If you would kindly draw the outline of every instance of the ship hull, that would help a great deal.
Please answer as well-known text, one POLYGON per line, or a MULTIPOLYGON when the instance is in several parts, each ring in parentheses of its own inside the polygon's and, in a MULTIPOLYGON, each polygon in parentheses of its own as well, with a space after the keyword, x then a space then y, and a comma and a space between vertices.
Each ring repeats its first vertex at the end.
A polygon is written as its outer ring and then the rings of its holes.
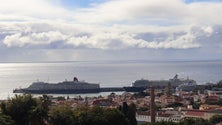
POLYGON ((100 89, 61 89, 47 90, 48 89, 44 90, 37 90, 21 89, 17 89, 12 92, 14 93, 23 93, 38 94, 74 94, 89 93, 99 93, 100 91, 100 89))
POLYGON ((93 93, 108 92, 118 92, 125 91, 125 89, 121 87, 106 87, 108 88, 104 88, 90 89, 77 89, 79 90, 75 89, 76 90, 72 89, 61 89, 57 90, 59 89, 55 90, 57 89, 49 90, 37 90, 21 89, 16 89, 12 92, 15 93, 23 93, 38 94, 74 94, 89 93, 93 93))

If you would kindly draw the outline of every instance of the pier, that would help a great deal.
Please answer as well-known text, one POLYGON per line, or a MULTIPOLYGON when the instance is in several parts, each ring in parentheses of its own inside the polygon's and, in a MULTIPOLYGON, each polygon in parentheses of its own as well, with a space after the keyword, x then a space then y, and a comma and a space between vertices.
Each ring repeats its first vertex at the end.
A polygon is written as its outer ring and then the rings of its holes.
POLYGON ((122 87, 103 87, 105 88, 100 88, 100 92, 115 92, 124 91, 126 90, 122 87))

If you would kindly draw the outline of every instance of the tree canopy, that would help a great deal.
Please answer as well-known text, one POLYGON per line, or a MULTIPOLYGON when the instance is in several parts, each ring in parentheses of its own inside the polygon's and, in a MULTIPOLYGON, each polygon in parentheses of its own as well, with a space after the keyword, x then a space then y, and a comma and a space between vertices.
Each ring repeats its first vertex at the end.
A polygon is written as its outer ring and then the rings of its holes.
POLYGON ((44 101, 44 99, 48 98, 45 96, 44 96, 41 98, 33 98, 30 94, 24 95, 14 95, 16 96, 7 100, 9 101, 5 102, 2 102, 1 104, 1 108, 2 114, 10 117, 14 122, 15 120, 16 125, 26 125, 33 124, 31 125, 39 124, 44 125, 43 119, 47 116, 48 112, 48 107, 44 101))

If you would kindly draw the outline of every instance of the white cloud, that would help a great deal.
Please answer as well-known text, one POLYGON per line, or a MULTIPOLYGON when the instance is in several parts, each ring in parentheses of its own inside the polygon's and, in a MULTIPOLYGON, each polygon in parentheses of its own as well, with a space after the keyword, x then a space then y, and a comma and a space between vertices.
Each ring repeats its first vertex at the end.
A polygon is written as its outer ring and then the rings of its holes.
POLYGON ((57 21, 64 20, 68 19, 70 16, 69 12, 65 9, 61 7, 60 8, 57 4, 53 4, 54 1, 57 1, 55 0, 21 0, 17 1, 11 0, 4 1, 6 0, 0 0, 1 4, 0 5, 0 16, 1 22, 9 22, 7 23, 14 22, 35 21, 37 22, 41 20, 57 21))
POLYGON ((180 0, 170 0, 172 1, 164 0, 157 0, 153 1, 149 0, 150 1, 144 0, 136 0, 138 1, 132 0, 122 0, 120 1, 116 0, 112 0, 114 1, 109 1, 105 3, 94 6, 92 8, 88 8, 80 10, 76 14, 75 16, 78 21, 88 22, 97 23, 101 23, 124 21, 136 21, 140 20, 145 21, 167 20, 170 18, 175 18, 176 15, 186 15, 186 11, 180 11, 186 7, 180 0), (180 10, 178 11, 174 11, 176 10, 180 10))
POLYGON ((183 49, 200 47, 199 43, 195 42, 196 37, 208 34, 212 32, 212 29, 209 27, 197 27, 195 28, 191 27, 188 29, 181 29, 181 27, 159 28, 162 30, 155 31, 156 27, 149 27, 151 26, 141 28, 142 30, 137 31, 139 26, 132 26, 128 28, 124 26, 104 27, 100 26, 96 27, 92 26, 90 28, 86 29, 80 25, 65 24, 61 26, 56 24, 36 24, 32 23, 27 25, 26 24, 20 25, 22 24, 11 26, 11 29, 7 28, 8 34, 4 37, 3 42, 6 46, 11 47, 15 46, 22 47, 39 46, 46 45, 50 45, 56 42, 60 42, 61 46, 66 45, 71 45, 74 47, 95 48, 100 49, 112 49, 135 48, 153 48, 158 49, 163 48, 167 49, 168 48, 183 49), (141 37, 140 35, 145 33, 145 35, 141 37), (39 28, 39 26, 44 26, 43 28, 39 28), (159 40, 156 34, 160 37, 159 40), (13 26, 16 28, 12 28, 13 26), (145 38, 148 37, 148 39, 145 38))
POLYGON ((222 3, 218 2, 197 2, 188 4, 181 0, 131 0, 114 0, 96 4, 87 8, 73 8, 73 10, 68 10, 64 7, 59 4, 58 0, 23 0, 17 1, 11 0, 3 1, 5 0, 0 0, 1 3, 0 8, 0 13, 1 21, 5 20, 6 21, 37 21, 41 20, 54 21, 62 21, 83 24, 81 23, 90 24, 88 23, 98 24, 105 23, 103 24, 122 23, 141 23, 154 25, 163 24, 167 25, 172 24, 188 24, 192 23, 197 24, 209 24, 207 25, 216 24, 222 24, 222 17, 217 15, 222 12, 222 3))
POLYGON ((33 33, 24 34, 24 35, 21 33, 17 33, 12 35, 6 36, 3 42, 5 44, 9 47, 16 46, 22 47, 26 45, 46 45, 52 43, 52 42, 63 41, 65 40, 65 36, 59 32, 55 31, 51 31, 49 32, 33 33))
MULTIPOLYGON (((15 47, 28 49, 31 48, 44 49, 53 48, 59 49, 76 48, 110 50, 139 49, 155 49, 159 50, 164 49, 175 49, 175 51, 179 49, 183 50, 193 48, 205 48, 206 50, 212 46, 221 45, 221 43, 217 27, 222 25, 222 17, 217 15, 222 12, 222 3, 218 2, 197 2, 188 4, 181 0, 118 0, 106 1, 102 3, 95 4, 87 8, 73 8, 73 10, 67 9, 59 4, 59 0, 53 1, 55 0, 24 0, 16 1, 10 0, 6 1, 0 0, 1 3, 0 8, 0 47, 11 48, 15 47), (207 44, 211 40, 217 41, 213 44, 207 44)), ((48 52, 50 56, 55 52, 48 52)))
POLYGON ((80 22, 89 23, 101 23, 120 22, 124 21, 138 23, 136 22, 144 23, 165 24, 187 24, 191 23, 198 24, 221 24, 222 17, 217 14, 221 13, 222 3, 206 2, 203 3, 201 2, 187 4, 182 0, 144 0, 120 0, 122 1, 116 0, 112 0, 114 1, 109 1, 105 3, 94 6, 93 7, 80 10, 78 12, 74 12, 74 18, 80 22))

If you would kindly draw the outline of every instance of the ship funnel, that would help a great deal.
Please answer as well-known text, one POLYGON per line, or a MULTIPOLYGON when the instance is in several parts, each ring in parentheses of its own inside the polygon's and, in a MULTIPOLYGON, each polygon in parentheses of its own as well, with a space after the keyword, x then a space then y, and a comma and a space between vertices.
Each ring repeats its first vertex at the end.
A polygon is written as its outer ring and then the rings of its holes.
POLYGON ((174 79, 178 79, 178 75, 177 73, 174 77, 174 79))
POLYGON ((78 82, 78 78, 76 77, 74 77, 73 80, 74 82, 78 82))

